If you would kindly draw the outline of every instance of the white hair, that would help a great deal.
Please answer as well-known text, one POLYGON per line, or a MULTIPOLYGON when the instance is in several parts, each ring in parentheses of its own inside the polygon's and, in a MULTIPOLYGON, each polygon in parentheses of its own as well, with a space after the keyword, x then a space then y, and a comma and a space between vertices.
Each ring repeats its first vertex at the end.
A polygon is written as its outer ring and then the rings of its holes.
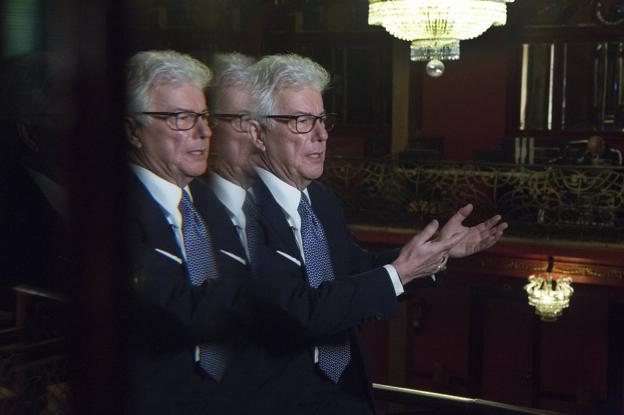
POLYGON ((282 89, 289 88, 311 88, 322 94, 329 85, 330 77, 328 73, 322 66, 308 58, 293 54, 277 54, 264 57, 252 66, 252 95, 256 103, 256 109, 255 116, 261 124, 269 128, 274 126, 274 121, 263 116, 273 114, 277 106, 277 96, 282 89))
POLYGON ((235 52, 230 53, 222 53, 214 55, 210 63, 214 73, 214 80, 210 88, 209 98, 212 112, 220 112, 221 100, 221 95, 224 89, 230 87, 237 87, 249 90, 250 86, 250 70, 255 60, 248 56, 235 52))
MULTIPOLYGON (((170 50, 161 51, 153 50, 139 52, 129 59, 127 65, 127 112, 133 114, 152 110, 151 93, 155 87, 165 84, 189 84, 201 89, 205 89, 212 79, 212 73, 206 65, 191 56, 170 50)), ((144 124, 148 122, 146 116, 136 116, 137 120, 144 124)))

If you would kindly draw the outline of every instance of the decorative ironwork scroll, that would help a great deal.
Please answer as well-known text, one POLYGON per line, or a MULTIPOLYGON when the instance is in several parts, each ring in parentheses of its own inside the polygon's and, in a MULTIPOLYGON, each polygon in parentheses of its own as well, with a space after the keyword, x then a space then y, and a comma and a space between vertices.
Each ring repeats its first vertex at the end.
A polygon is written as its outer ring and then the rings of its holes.
POLYGON ((511 226, 507 235, 537 238, 616 243, 624 240, 624 170, 615 168, 572 166, 487 165, 483 164, 437 162, 433 163, 392 160, 327 159, 323 179, 343 200, 350 223, 389 227, 420 228, 434 218, 445 221, 460 207, 469 202, 477 207, 470 220, 477 223, 499 212, 511 226))

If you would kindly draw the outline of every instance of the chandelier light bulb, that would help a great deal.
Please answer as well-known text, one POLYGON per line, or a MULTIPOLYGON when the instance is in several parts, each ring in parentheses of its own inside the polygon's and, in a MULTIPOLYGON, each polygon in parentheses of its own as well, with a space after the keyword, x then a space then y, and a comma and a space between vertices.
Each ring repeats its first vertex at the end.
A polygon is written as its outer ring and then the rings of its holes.
POLYGON ((445 70, 445 66, 443 62, 437 59, 433 59, 427 63, 426 68, 426 73, 431 77, 435 78, 439 77, 443 75, 445 70))

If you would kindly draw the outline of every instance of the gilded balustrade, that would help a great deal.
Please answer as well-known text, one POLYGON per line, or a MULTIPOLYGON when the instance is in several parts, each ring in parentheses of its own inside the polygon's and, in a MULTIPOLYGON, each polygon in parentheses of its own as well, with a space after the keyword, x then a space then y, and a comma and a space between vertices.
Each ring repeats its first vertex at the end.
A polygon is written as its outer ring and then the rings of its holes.
POLYGON ((436 162, 432 163, 396 160, 356 160, 336 158, 327 160, 323 180, 343 199, 348 220, 355 224, 402 228, 419 228, 434 218, 445 220, 459 207, 470 201, 478 207, 471 221, 479 221, 499 212, 512 225, 507 235, 548 239, 618 243, 624 239, 624 169, 584 166, 495 165, 489 164, 436 162))

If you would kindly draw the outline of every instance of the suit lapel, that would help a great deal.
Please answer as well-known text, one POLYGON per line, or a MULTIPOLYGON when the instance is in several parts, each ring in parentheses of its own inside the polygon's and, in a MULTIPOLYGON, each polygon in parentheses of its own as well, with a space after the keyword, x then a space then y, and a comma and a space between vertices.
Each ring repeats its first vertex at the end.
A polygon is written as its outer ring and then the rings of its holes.
POLYGON ((191 182, 190 186, 196 208, 202 217, 212 237, 213 244, 216 251, 222 249, 232 253, 242 258, 247 258, 244 249, 240 241, 238 233, 227 212, 226 208, 218 199, 208 185, 199 179, 196 179, 191 182))
POLYGON ((128 197, 130 201, 129 208, 132 220, 136 220, 140 223, 145 224, 142 227, 144 234, 144 241, 149 245, 163 250, 182 258, 184 257, 177 243, 171 226, 166 219, 164 212, 160 206, 141 182, 134 173, 129 173, 128 184, 128 197))
POLYGON ((258 210, 258 220, 261 226, 266 230, 265 241, 269 247, 275 250, 280 250, 297 259, 303 263, 300 252, 293 234, 293 232, 284 215, 282 209, 273 197, 269 190, 261 180, 258 180, 253 188, 258 210))

